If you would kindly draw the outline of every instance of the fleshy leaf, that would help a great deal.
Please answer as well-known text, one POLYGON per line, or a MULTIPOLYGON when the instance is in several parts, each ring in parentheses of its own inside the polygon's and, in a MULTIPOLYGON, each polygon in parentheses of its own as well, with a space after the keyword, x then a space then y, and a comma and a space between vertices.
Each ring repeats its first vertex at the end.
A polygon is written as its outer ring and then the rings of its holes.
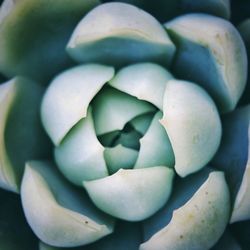
POLYGON ((150 112, 155 111, 155 107, 149 103, 137 100, 137 98, 131 96, 110 87, 106 87, 99 93, 93 101, 93 115, 96 132, 97 135, 99 135, 117 130, 122 130, 127 122, 139 115, 150 112))
POLYGON ((163 117, 161 121, 167 132, 175 155, 175 169, 179 175, 183 177, 199 170, 209 162, 216 152, 219 146, 222 131, 220 118, 216 107, 213 101, 207 93, 202 88, 195 84, 184 81, 170 80, 167 85, 164 98, 163 117))
POLYGON ((161 208, 167 201, 170 195, 172 188, 172 183, 174 172, 168 168, 159 166, 157 167, 138 169, 120 170, 111 176, 97 180, 84 182, 84 186, 95 205, 103 211, 115 217, 130 221, 138 221, 147 218, 161 208))
POLYGON ((83 65, 72 68, 62 73, 53 80, 46 92, 44 96, 41 109, 42 121, 45 128, 55 145, 59 145, 62 140, 67 133, 78 121, 86 116, 89 104, 93 98, 103 86, 103 85, 113 77, 114 73, 114 69, 111 67, 95 64, 90 64, 88 65, 83 65))
POLYGON ((141 61, 152 61, 161 62, 168 65, 171 61, 175 51, 175 47, 162 26, 154 17, 140 9, 129 4, 120 3, 116 2, 103 4, 95 8, 86 15, 80 22, 74 31, 70 40, 67 46, 67 51, 72 58, 79 62, 98 62, 116 65, 126 64, 141 61))
POLYGON ((174 167, 174 155, 172 147, 166 131, 159 121, 162 117, 162 112, 159 111, 154 117, 151 124, 146 133, 140 140, 140 147, 139 154, 137 160, 135 164, 135 168, 140 168, 157 166, 157 165, 161 166, 174 167))
MULTIPOLYGON (((141 227, 140 223, 134 223, 123 221, 117 221, 114 232, 111 234, 93 243, 86 245, 82 247, 67 248, 67 250, 123 250, 127 249, 132 250, 138 250, 139 246, 141 242, 141 227)), ((45 243, 40 243, 40 249, 38 250, 65 250, 65 248, 58 248, 47 245, 43 244, 45 243)))
MULTIPOLYGON (((229 220, 230 208, 230 204, 229 191, 223 173, 217 171, 209 174, 208 178, 202 186, 197 191, 188 202, 176 210, 174 210, 172 218, 169 224, 155 234, 147 241, 140 246, 140 250, 154 250, 173 249, 177 250, 188 249, 194 249, 199 250, 208 249, 214 245, 223 233, 229 220)), ((184 189, 182 193, 186 193, 184 189)), ((189 185, 193 185, 190 182, 189 185)))
POLYGON ((18 192, 21 179, 24 169, 25 162, 30 159, 35 158, 40 158, 49 157, 51 146, 48 139, 41 126, 39 114, 41 100, 44 89, 36 83, 22 77, 17 77, 3 84, 0 85, 0 167, 0 186, 8 190, 18 192))
POLYGON ((246 84, 247 72, 247 60, 245 46, 238 32, 230 22, 220 18, 204 14, 189 14, 177 18, 165 25, 169 33, 176 43, 178 47, 173 68, 177 77, 196 82, 204 87, 214 99, 221 112, 227 112, 234 109, 243 91, 246 84))
POLYGON ((232 201, 234 205, 232 213, 231 222, 234 222, 242 220, 250 219, 250 147, 250 105, 243 107, 239 108, 232 112, 224 116, 222 121, 223 127, 223 132, 222 141, 220 147, 213 160, 213 165, 219 169, 225 172, 228 180, 231 193, 232 201))
POLYGON ((205 167, 200 171, 191 175, 190 175, 185 178, 177 178, 175 179, 173 191, 170 198, 166 204, 156 213, 143 222, 143 240, 145 241, 149 240, 152 236, 162 229, 167 225, 168 225, 171 220, 173 211, 181 207, 191 199, 192 197, 207 179, 209 175, 213 170, 213 169, 209 167, 205 167))
POLYGON ((98 140, 95 133, 93 122, 91 108, 88 112, 87 117, 78 122, 76 126, 69 132, 63 141, 59 146, 55 148, 55 159, 58 166, 61 171, 65 176, 69 180, 73 183, 77 185, 82 186, 82 182, 86 180, 91 180, 104 177, 108 175, 108 171, 105 162, 103 154, 104 149, 98 140))
POLYGON ((130 148, 125 147, 119 144, 119 145, 116 146, 111 148, 105 148, 104 153, 104 157, 110 174, 112 174, 116 172, 120 169, 129 169, 133 168, 135 163, 138 156, 138 151, 135 150, 130 148))
POLYGON ((5 0, 0 11, 0 55, 0 71, 8 77, 12 77, 18 75, 23 75, 42 82, 46 84, 49 79, 57 73, 72 64, 64 49, 73 29, 82 16, 95 6, 100 3, 98 0, 63 0, 59 1, 41 0, 24 0, 20 1, 12 0, 5 0))
POLYGON ((138 98, 138 99, 147 101, 153 104, 162 111, 163 101, 163 97, 166 85, 169 80, 174 78, 166 69, 161 66, 151 63, 139 63, 141 64, 136 64, 128 66, 120 70, 116 75, 109 83, 113 87, 119 90, 129 94, 138 98))
POLYGON ((113 229, 113 220, 106 215, 102 213, 93 206, 85 194, 69 185, 60 175, 55 166, 47 162, 31 162, 27 163, 25 172, 21 187, 21 197, 25 215, 28 222, 35 234, 44 242, 52 246, 65 247, 71 247, 91 243, 111 233, 113 229))

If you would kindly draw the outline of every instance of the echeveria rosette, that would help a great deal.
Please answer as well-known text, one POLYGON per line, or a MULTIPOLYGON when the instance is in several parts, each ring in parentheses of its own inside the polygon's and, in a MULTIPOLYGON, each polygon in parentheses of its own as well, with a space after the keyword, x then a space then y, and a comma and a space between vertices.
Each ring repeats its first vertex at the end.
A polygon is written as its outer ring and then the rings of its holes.
MULTIPOLYGON (((174 171, 170 167, 175 167, 178 174, 185 176, 197 171, 205 166, 215 153, 219 145, 221 134, 221 125, 219 116, 216 106, 209 96, 201 87, 189 82, 175 80, 171 74, 161 66, 151 63, 139 63, 122 68, 115 75, 115 70, 111 67, 98 64, 88 64, 77 66, 64 72, 56 77, 46 91, 41 108, 42 120, 46 130, 54 142, 55 146, 55 159, 59 168, 68 180, 79 186, 83 184, 92 200, 98 208, 111 215, 118 218, 131 221, 142 220, 152 215, 166 203, 170 195, 174 171), (200 157, 190 158, 190 154, 200 155, 200 157), (153 91, 156 84, 161 91, 153 91), (174 131, 171 124, 176 125, 176 131, 174 131), (201 147, 200 143, 204 144, 206 140, 206 147, 201 147), (184 136, 187 130, 190 136, 184 136), (209 136, 213 132, 215 137, 209 136), (179 148, 181 142, 183 147, 179 148), (141 72, 146 72, 142 76, 141 72)), ((29 209, 31 205, 24 202, 24 210, 29 209)))
MULTIPOLYGON (((26 77, 18 77, 0 86, 3 118, 2 127, 1 184, 4 188, 19 192, 21 179, 21 199, 27 221, 40 240, 39 249, 59 249, 89 244, 75 249, 123 249, 125 245, 132 249, 181 249, 185 248, 206 249, 226 249, 230 241, 237 250, 238 244, 232 237, 228 223, 249 219, 249 151, 249 106, 235 109, 245 85, 247 68, 246 52, 240 36, 231 23, 219 17, 228 19, 230 15, 229 1, 175 1, 157 1, 157 11, 148 1, 138 0, 123 1, 139 6, 153 15, 126 3, 107 3, 90 10, 100 3, 96 1, 52 1, 36 1, 32 0, 5 1, 1 10, 0 27, 3 57, 0 61, 0 72, 8 78, 20 73, 26 77), (32 90, 40 87, 27 78, 32 78, 45 83, 53 76, 54 78, 45 93, 41 108, 43 126, 54 144, 54 163, 45 160, 50 150, 43 130, 39 136, 32 136, 35 129, 40 134, 39 108, 43 87, 38 94, 30 97, 32 90), (170 20, 177 15, 200 10, 208 14, 189 14, 170 20), (24 115, 31 105, 35 116, 24 115), (26 138, 32 138, 32 143, 22 148, 26 138), (20 44, 14 41, 24 33, 20 44), (168 21, 163 27, 157 20, 168 21), (222 127, 219 113, 229 113, 222 116, 222 127), (31 154, 15 153, 28 150, 31 154), (74 59, 80 65, 72 67, 74 59), (26 88, 18 82, 28 83, 26 88), (234 145, 242 145, 242 151, 234 145), (43 53, 51 50, 57 53, 43 53), (15 21, 20 23, 13 28, 15 21)), ((250 102, 246 98, 243 103, 250 102)))

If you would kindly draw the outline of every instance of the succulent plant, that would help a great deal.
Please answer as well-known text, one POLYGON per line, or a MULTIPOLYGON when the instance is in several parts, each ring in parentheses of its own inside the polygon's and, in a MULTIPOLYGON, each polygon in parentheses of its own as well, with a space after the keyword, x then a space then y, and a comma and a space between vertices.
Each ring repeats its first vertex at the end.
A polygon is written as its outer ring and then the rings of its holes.
POLYGON ((2 204, 0 208, 0 249, 39 249, 114 250, 137 249, 143 250, 222 249, 249 249, 248 237, 240 235, 242 229, 249 233, 250 205, 250 146, 250 120, 249 69, 248 62, 250 47, 250 20, 237 19, 243 2, 211 0, 207 1, 174 0, 157 0, 153 4, 145 0, 110 1, 88 0, 24 0, 20 1, 4 0, 0 8, 0 118, 0 192, 2 204), (230 8, 230 4, 238 8, 230 8), (20 235, 17 228, 22 230, 20 235))

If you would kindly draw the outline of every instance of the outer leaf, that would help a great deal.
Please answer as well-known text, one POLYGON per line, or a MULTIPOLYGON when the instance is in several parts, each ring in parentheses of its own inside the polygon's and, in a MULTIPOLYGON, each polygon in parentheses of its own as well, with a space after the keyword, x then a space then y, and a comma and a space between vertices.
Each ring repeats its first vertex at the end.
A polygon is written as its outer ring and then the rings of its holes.
POLYGON ((221 121, 216 107, 213 101, 207 93, 199 86, 189 82, 183 81, 172 80, 167 83, 164 99, 163 116, 161 122, 166 130, 172 145, 175 157, 175 168, 178 174, 183 177, 200 169, 208 163, 217 151, 221 138, 221 121))
POLYGON ((114 233, 100 240, 99 241, 87 246, 83 249, 81 250, 123 250, 127 249, 132 250, 138 250, 139 246, 141 242, 141 228, 139 223, 135 223, 120 221, 118 221, 116 225, 114 233))
MULTIPOLYGON (((115 227, 115 231, 111 234, 91 244, 81 247, 67 248, 67 250, 123 250, 127 249, 132 250, 138 250, 139 246, 141 242, 141 227, 139 223, 134 223, 122 221, 118 221, 115 227)), ((38 250, 65 250, 65 248, 58 248, 50 246, 44 244, 40 244, 40 249, 38 250)))
POLYGON ((86 116, 89 104, 93 98, 107 81, 108 81, 114 76, 114 69, 111 67, 96 64, 85 65, 77 66, 62 73, 53 80, 46 92, 42 102, 41 113, 43 124, 45 128, 55 145, 59 145, 66 134, 78 121, 86 116))
POLYGON ((223 133, 222 142, 220 147, 218 151, 213 160, 213 165, 214 165, 221 170, 225 171, 228 180, 231 193, 232 199, 234 203, 234 207, 232 213, 231 222, 234 222, 242 220, 250 219, 250 148, 250 105, 243 107, 239 108, 223 117, 223 133))
POLYGON ((153 16, 131 5, 117 2, 115 3, 108 3, 98 6, 86 15, 77 26, 67 46, 67 50, 70 56, 79 62, 99 62, 113 64, 126 64, 141 61, 155 61, 169 64, 175 51, 175 47, 162 27, 153 16))
POLYGON ((27 159, 48 157, 51 148, 48 140, 41 126, 39 115, 40 104, 43 93, 43 89, 37 84, 27 79, 21 77, 17 77, 1 85, 0 86, 0 168, 0 186, 6 189, 13 191, 18 192, 21 179, 24 169, 24 165, 27 159))
POLYGON ((159 121, 162 117, 162 112, 159 111, 154 117, 151 124, 146 133, 140 140, 141 148, 140 146, 139 154, 137 160, 135 164, 135 168, 153 167, 157 165, 170 167, 174 166, 175 159, 173 150, 169 139, 166 131, 159 121))
POLYGON ((212 172, 207 180, 198 190, 190 200, 183 206, 173 212, 173 216, 169 224, 154 235, 146 242, 141 245, 140 250, 154 250, 156 249, 161 250, 165 249, 174 250, 190 249, 195 250, 201 250, 208 249, 213 246, 223 233, 228 222, 230 210, 229 191, 222 172, 212 172))
POLYGON ((8 77, 19 75, 25 75, 45 83, 54 75, 70 65, 71 61, 67 56, 64 49, 73 29, 81 17, 100 2, 97 0, 63 0, 59 1, 43 0, 23 0, 19 1, 13 0, 5 0, 0 11, 0 55, 0 71, 8 77))
POLYGON ((169 80, 174 78, 167 70, 160 66, 152 63, 139 63, 141 64, 136 64, 128 66, 120 70, 116 75, 109 83, 113 87, 119 90, 129 94, 138 98, 138 99, 147 101, 153 104, 162 111, 163 101, 163 97, 166 85, 169 80))
MULTIPOLYGON (((229 19, 230 15, 230 6, 231 2, 228 0, 197 0, 193 1, 189 0, 157 0, 153 1, 141 0, 119 0, 122 2, 130 3, 139 7, 145 10, 162 22, 165 22, 174 18, 175 17, 180 15, 184 13, 197 13, 199 12, 211 14, 217 16, 223 17, 224 18, 229 19)), ((239 5, 237 0, 236 8, 239 5)), ((234 4, 232 8, 235 12, 234 4)), ((103 2, 107 2, 107 0, 103 0, 103 2)), ((115 1, 117 0, 110 0, 115 1)))
MULTIPOLYGON (((245 20, 238 26, 238 29, 242 37, 246 47, 248 58, 249 60, 250 56, 250 18, 249 18, 245 20)), ((242 97, 241 96, 240 104, 249 104, 250 100, 250 63, 248 63, 248 78, 247 84, 242 97)), ((250 5, 250 1, 248 4, 248 8, 246 8, 246 10, 249 9, 250 5)), ((245 10, 244 6, 241 8, 245 10)))
POLYGON ((169 197, 172 187, 172 182, 174 174, 172 170, 165 167, 154 167, 150 168, 127 170, 120 170, 111 176, 97 180, 86 182, 84 182, 84 186, 97 207, 109 214, 122 219, 132 221, 137 221, 145 219, 157 211, 165 204, 169 197))
POLYGON ((68 180, 77 185, 82 186, 82 182, 86 180, 92 180, 104 177, 108 175, 108 171, 105 162, 103 153, 104 149, 98 140, 95 133, 92 117, 91 109, 89 109, 87 117, 81 120, 70 132, 59 146, 55 148, 55 159, 57 164, 59 168, 68 180))
POLYGON ((42 241, 50 245, 61 247, 70 247, 89 243, 97 240, 112 232, 113 222, 112 220, 93 207, 90 202, 84 194, 74 189, 59 175, 54 166, 46 162, 31 162, 27 164, 21 188, 21 195, 24 212, 28 222, 35 233, 42 241))
POLYGON ((178 77, 190 80, 201 84, 211 95, 215 100, 221 112, 227 112, 234 109, 243 91, 246 84, 247 72, 247 60, 245 47, 240 35, 231 23, 220 18, 203 14, 189 14, 177 18, 166 24, 167 29, 175 41, 178 45, 178 50, 174 65, 174 71, 178 77))

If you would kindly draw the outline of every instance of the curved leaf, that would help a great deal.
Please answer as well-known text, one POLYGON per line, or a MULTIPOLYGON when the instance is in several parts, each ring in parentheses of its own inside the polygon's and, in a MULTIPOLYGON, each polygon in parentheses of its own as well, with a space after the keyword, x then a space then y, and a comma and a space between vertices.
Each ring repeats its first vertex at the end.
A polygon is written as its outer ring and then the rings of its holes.
POLYGON ((220 118, 216 107, 213 101, 207 93, 199 86, 189 82, 184 81, 170 80, 167 85, 164 98, 163 117, 161 121, 166 130, 171 142, 175 157, 175 169, 180 176, 184 177, 187 175, 197 171, 203 167, 209 162, 216 152, 219 146, 222 131, 220 118))
POLYGON ((111 67, 95 64, 90 64, 88 65, 83 65, 72 68, 62 73, 53 80, 46 92, 44 96, 41 108, 41 115, 43 124, 45 128, 55 145, 59 145, 62 140, 67 133, 78 121, 86 116, 89 104, 93 98, 103 86, 108 81, 114 76, 114 69, 111 67))
POLYGON ((238 32, 230 22, 220 18, 203 14, 189 14, 177 18, 165 25, 169 33, 176 43, 178 48, 174 64, 174 72, 178 77, 193 81, 203 86, 213 97, 221 112, 227 112, 234 109, 243 91, 246 84, 247 72, 247 59, 245 47, 241 37, 238 32))
POLYGON ((175 47, 159 22, 154 17, 140 9, 132 5, 117 2, 103 4, 95 8, 86 15, 80 22, 76 28, 67 46, 67 50, 70 56, 79 62, 97 62, 106 63, 114 65, 126 64, 141 61, 154 61, 169 64, 175 51, 175 47))
POLYGON ((214 245, 223 233, 229 220, 230 206, 229 191, 224 176, 222 172, 212 172, 206 181, 198 190, 188 202, 176 210, 174 210, 172 218, 169 224, 155 234, 147 241, 140 246, 140 250, 151 250, 176 249, 174 250, 190 249, 201 250, 208 249, 214 245))
POLYGON ((128 94, 136 97, 141 100, 147 101, 153 104, 162 111, 163 103, 163 98, 166 85, 169 80, 174 77, 164 68, 156 64, 150 63, 139 63, 132 65, 128 66, 120 70, 116 75, 109 83, 113 87, 128 94))
POLYGON ((24 169, 25 162, 30 159, 39 158, 47 158, 50 154, 51 146, 47 137, 41 126, 39 114, 41 99, 44 91, 43 88, 34 82, 22 77, 17 77, 1 85, 0 86, 0 168, 0 186, 6 189, 13 191, 18 192, 21 179, 24 169))
POLYGON ((69 180, 73 183, 77 185, 82 186, 82 182, 86 180, 92 180, 104 177, 108 175, 108 171, 105 162, 103 153, 104 149, 98 140, 95 133, 92 117, 91 109, 89 109, 88 113, 86 118, 82 119, 68 134, 61 144, 55 148, 55 159, 58 166, 61 171, 65 176, 69 180))
POLYGON ((107 213, 118 218, 131 221, 138 221, 147 218, 161 208, 167 201, 170 195, 172 187, 172 182, 174 174, 172 170, 167 167, 156 167, 139 169, 125 170, 122 169, 108 177, 92 181, 84 182, 84 186, 96 206, 107 213))
POLYGON ((119 144, 119 145, 116 146, 111 148, 105 148, 104 153, 104 157, 110 174, 112 174, 116 172, 120 169, 129 169, 133 168, 135 163, 138 156, 138 151, 135 150, 130 148, 127 148, 119 144))
POLYGON ((54 165, 47 162, 29 162, 27 164, 21 187, 21 197, 25 215, 27 220, 35 234, 44 242, 52 246, 65 247, 77 246, 90 243, 99 239, 112 232, 113 228, 113 220, 96 209, 94 207, 83 192, 82 193, 70 186, 60 175, 57 171, 54 165))

